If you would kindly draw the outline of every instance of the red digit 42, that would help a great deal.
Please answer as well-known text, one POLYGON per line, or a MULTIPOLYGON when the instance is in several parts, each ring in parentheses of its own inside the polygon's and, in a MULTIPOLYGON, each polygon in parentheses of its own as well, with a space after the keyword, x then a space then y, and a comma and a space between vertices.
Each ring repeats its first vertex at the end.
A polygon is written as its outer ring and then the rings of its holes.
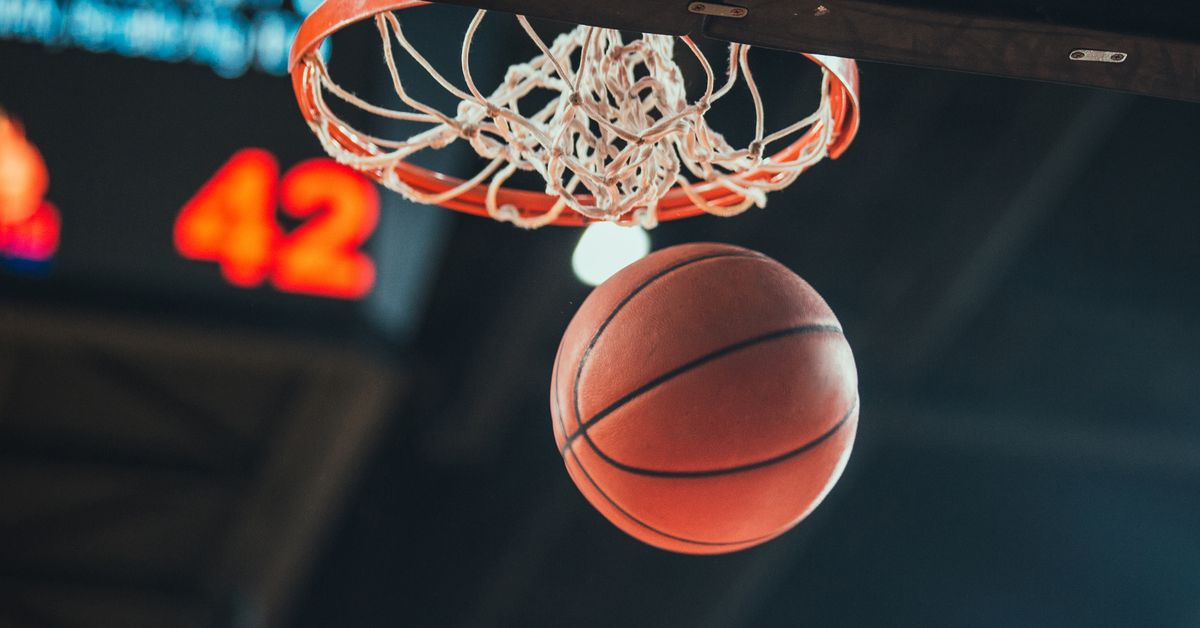
POLYGON ((378 193, 374 186, 354 171, 327 158, 309 160, 292 167, 280 180, 276 161, 270 153, 260 149, 245 149, 235 154, 182 209, 175 224, 175 244, 180 253, 187 258, 217 262, 229 283, 247 288, 258 285, 268 278, 279 290, 339 298, 360 298, 369 292, 376 273, 372 261, 359 249, 377 224, 379 205, 378 193), (306 221, 286 234, 275 219, 277 201, 286 215, 306 221))

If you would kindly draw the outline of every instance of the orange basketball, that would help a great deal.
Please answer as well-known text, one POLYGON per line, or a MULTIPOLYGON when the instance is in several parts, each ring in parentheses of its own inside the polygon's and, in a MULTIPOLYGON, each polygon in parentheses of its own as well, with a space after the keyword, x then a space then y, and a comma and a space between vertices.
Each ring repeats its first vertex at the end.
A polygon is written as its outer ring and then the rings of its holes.
POLYGON ((561 342, 551 381, 551 408, 555 438, 570 475, 587 499, 620 529, 649 544, 672 551, 701 554, 728 552, 756 545, 788 531, 817 506, 840 476, 852 448, 858 417, 857 375, 852 353, 832 310, 803 279, 765 255, 735 246, 703 243, 663 249, 625 268, 593 291, 570 323, 561 342))

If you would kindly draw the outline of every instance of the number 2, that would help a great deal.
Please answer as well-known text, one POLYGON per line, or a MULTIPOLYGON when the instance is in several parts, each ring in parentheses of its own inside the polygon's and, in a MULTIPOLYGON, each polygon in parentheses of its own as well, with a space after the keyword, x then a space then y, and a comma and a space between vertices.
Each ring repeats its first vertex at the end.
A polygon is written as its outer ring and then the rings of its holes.
POLYGON ((290 169, 281 182, 280 204, 285 214, 307 221, 288 234, 277 255, 271 281, 282 290, 346 298, 357 298, 367 294, 374 282, 375 270, 371 259, 358 249, 371 233, 377 223, 379 207, 378 192, 372 184, 356 172, 328 159, 313 159, 299 164, 290 169))

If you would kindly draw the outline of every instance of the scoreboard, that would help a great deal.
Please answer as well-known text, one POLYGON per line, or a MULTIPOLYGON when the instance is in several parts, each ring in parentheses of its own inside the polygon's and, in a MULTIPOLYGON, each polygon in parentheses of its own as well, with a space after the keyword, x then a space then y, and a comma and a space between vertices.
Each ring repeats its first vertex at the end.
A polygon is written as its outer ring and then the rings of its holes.
POLYGON ((180 210, 173 229, 176 249, 187 258, 217 262, 225 279, 234 286, 255 287, 268 279, 277 290, 335 298, 360 299, 369 293, 375 281, 374 263, 360 248, 373 231, 378 219, 379 193, 364 176, 327 158, 315 158, 296 165, 280 178, 278 165, 270 152, 260 149, 243 149, 236 153, 180 210), (285 234, 276 217, 277 207, 287 215, 305 222, 285 234))
MULTIPOLYGON (((195 2, 133 0, 0 0, 0 109, 23 127, 24 138, 40 155, 48 179, 38 213, 18 220, 0 217, 0 297, 151 309, 157 315, 214 317, 239 322, 285 323, 332 331, 368 328, 402 340, 414 325, 449 222, 444 210, 410 204, 324 156, 297 112, 284 64, 292 35, 309 6, 258 0, 202 0, 195 2), (178 41, 164 43, 145 33, 147 24, 168 24, 178 41)), ((348 45, 333 52, 338 64, 353 65, 365 53, 348 45)))
POLYGON ((71 48, 172 62, 185 62, 206 65, 222 76, 233 77, 255 70, 280 75, 285 74, 288 49, 302 18, 317 5, 314 0, 0 0, 0 38, 30 42, 58 48, 71 48))

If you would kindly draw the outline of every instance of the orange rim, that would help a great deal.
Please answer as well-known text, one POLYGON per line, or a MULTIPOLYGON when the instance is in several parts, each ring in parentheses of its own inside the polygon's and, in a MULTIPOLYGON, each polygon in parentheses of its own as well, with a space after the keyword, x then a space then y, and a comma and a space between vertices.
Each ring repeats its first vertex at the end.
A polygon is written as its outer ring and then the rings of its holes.
MULTIPOLYGON (((311 81, 316 77, 317 67, 314 55, 327 37, 347 26, 385 12, 402 10, 428 4, 421 0, 328 0, 316 8, 301 25, 291 49, 289 64, 293 86, 302 115, 311 124, 319 119, 318 111, 311 99, 311 81)), ((833 127, 827 150, 828 157, 835 159, 841 156, 853 140, 859 125, 859 77, 856 63, 851 59, 804 53, 805 57, 827 70, 832 78, 829 95, 833 127)), ((418 191, 429 194, 445 192, 462 184, 462 179, 400 161, 390 167, 399 179, 418 191)), ((525 218, 543 215, 553 207, 558 197, 546 193, 501 186, 496 197, 497 205, 512 205, 525 218)), ((666 221, 698 215, 703 212, 677 183, 658 201, 657 220, 666 221)), ((479 184, 448 200, 438 203, 443 207, 471 214, 487 216, 487 185, 479 184)), ((746 196, 714 183, 700 183, 692 186, 692 191, 710 205, 729 206, 743 202, 746 196)), ((821 141, 823 130, 818 124, 787 147, 770 157, 776 162, 793 160, 807 148, 821 141)), ((375 148, 334 124, 327 131, 343 150, 363 157, 375 154, 375 148)), ((582 226, 596 221, 569 209, 562 212, 551 224, 563 226, 582 226)), ((770 172, 751 170, 738 176, 743 181, 761 180, 773 176, 770 172)), ((378 181, 383 180, 383 170, 363 172, 378 181)), ((577 198, 584 204, 591 204, 591 195, 579 194, 577 198)))

